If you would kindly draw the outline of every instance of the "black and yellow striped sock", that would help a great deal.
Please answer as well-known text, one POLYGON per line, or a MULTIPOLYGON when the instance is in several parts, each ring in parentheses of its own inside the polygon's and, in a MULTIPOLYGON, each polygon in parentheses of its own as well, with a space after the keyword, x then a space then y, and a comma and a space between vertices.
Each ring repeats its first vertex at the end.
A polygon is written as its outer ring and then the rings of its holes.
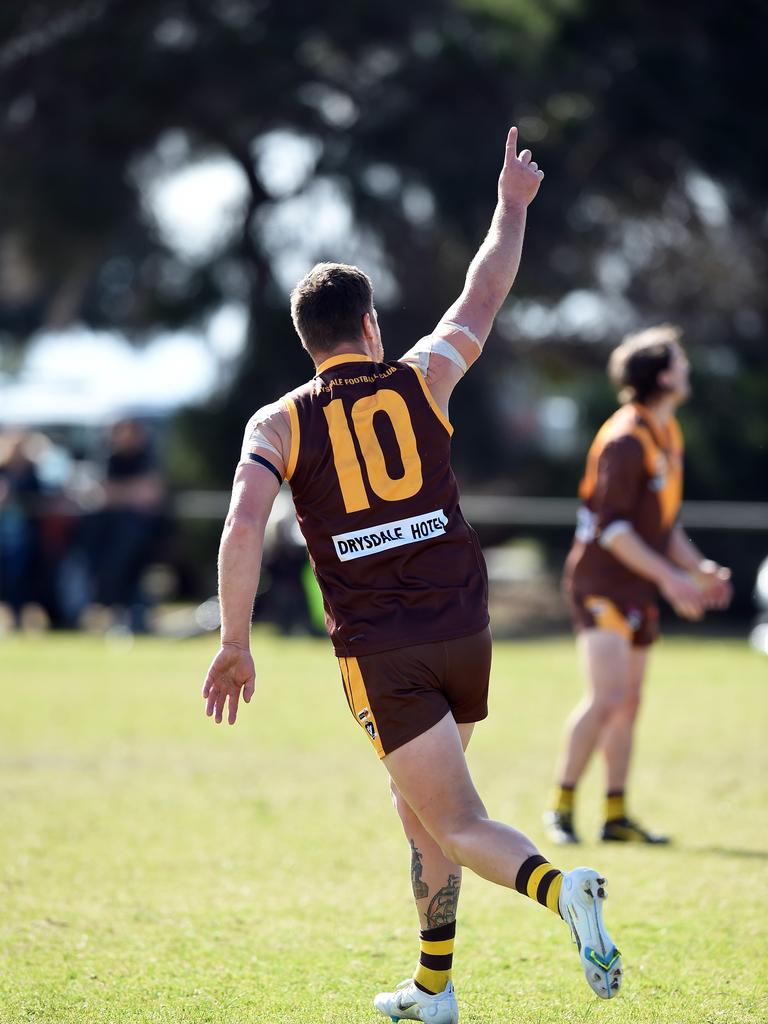
POLYGON ((556 914, 560 915, 558 902, 563 878, 562 872, 552 866, 543 856, 536 854, 527 858, 520 867, 516 877, 515 886, 518 892, 538 902, 556 914))
POLYGON ((575 795, 575 786, 561 784, 555 788, 551 808, 555 812, 571 815, 573 815, 575 795))
POLYGON ((627 817, 626 816, 625 795, 623 790, 613 790, 606 793, 604 809, 606 822, 627 817))
POLYGON ((420 958, 414 977, 414 982, 419 989, 429 994, 437 994, 443 992, 448 982, 451 978, 453 953, 456 928, 456 920, 434 928, 420 930, 420 958))

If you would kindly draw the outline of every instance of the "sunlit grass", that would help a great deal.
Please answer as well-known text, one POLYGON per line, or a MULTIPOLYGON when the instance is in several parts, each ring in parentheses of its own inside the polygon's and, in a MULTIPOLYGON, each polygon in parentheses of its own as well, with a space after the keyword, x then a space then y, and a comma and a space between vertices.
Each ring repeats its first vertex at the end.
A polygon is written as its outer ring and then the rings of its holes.
MULTIPOLYGON (((2 709, 0 716, 0 1022, 74 1022, 375 1022, 371 994, 406 977, 416 960, 416 926, 408 877, 409 855, 388 800, 384 771, 348 713, 328 644, 258 635, 258 693, 233 729, 205 720, 198 690, 214 644, 208 639, 174 643, 149 639, 127 647, 75 636, 1 641, 2 709)), ((633 809, 654 827, 672 831, 677 843, 670 849, 615 848, 589 843, 574 851, 549 849, 539 826, 562 724, 579 686, 573 648, 569 640, 497 645, 490 720, 478 729, 469 752, 473 771, 490 813, 523 828, 563 867, 592 862, 609 877, 608 922, 625 956, 626 986, 620 998, 606 1005, 588 993, 563 926, 539 907, 467 875, 461 900, 455 970, 463 1023, 506 1021, 542 1024, 583 1021, 755 1024, 768 1019, 765 900, 768 889, 767 750, 768 662, 736 641, 666 641, 655 654, 640 733, 633 809)), ((592 838, 598 826, 601 785, 595 766, 578 798, 582 832, 592 838)))

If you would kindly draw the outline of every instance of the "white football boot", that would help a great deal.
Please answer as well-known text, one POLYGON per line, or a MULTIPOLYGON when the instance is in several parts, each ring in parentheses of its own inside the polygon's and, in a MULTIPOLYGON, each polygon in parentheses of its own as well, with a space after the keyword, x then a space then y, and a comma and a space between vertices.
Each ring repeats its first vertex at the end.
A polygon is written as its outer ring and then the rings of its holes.
POLYGON ((402 1020, 412 1020, 426 1022, 430 1024, 458 1024, 459 1012, 452 982, 448 982, 443 992, 433 995, 424 992, 416 986, 411 978, 398 984, 394 992, 383 992, 376 995, 373 1001, 374 1008, 395 1022, 402 1020))
POLYGON ((577 945, 584 975, 592 990, 601 998, 610 999, 618 993, 623 977, 622 963, 619 952, 604 926, 602 915, 602 905, 606 897, 606 880, 596 870, 585 867, 578 867, 564 874, 559 900, 560 913, 569 926, 573 939, 577 945))

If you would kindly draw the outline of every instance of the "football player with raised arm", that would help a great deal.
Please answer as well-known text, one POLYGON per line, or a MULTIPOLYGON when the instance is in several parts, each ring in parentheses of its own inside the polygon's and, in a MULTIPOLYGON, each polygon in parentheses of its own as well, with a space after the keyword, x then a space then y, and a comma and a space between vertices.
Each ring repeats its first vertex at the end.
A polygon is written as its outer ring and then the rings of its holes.
POLYGON ((593 869, 579 868, 564 874, 550 864, 523 833, 489 818, 470 777, 464 753, 475 723, 486 717, 491 650, 485 565, 477 539, 462 514, 450 461, 449 399, 453 390, 480 353, 518 271, 528 207, 544 177, 527 148, 517 155, 517 129, 508 133, 495 210, 488 234, 470 265, 462 293, 433 330, 398 360, 386 363, 369 278, 354 266, 320 263, 294 288, 290 309, 299 338, 316 366, 313 379, 255 414, 247 426, 218 557, 222 622, 221 645, 202 688, 208 715, 235 723, 240 697, 252 699, 255 670, 249 647, 252 607, 259 576, 265 523, 283 479, 290 483, 297 517, 324 600, 327 626, 334 648, 349 709, 389 772, 392 795, 410 847, 412 886, 421 928, 421 953, 412 978, 374 999, 375 1009, 392 1018, 456 1024, 459 1012, 450 976, 462 866, 537 901, 569 923, 589 986, 604 999, 615 995, 621 983, 621 960, 601 920, 606 881, 593 869))
POLYGON ((603 841, 666 844, 668 837, 645 829, 628 814, 625 794, 634 731, 650 647, 658 635, 658 596, 660 592, 682 618, 699 620, 707 609, 726 608, 731 596, 730 572, 702 555, 686 535, 678 519, 682 495, 683 438, 674 413, 689 394, 689 366, 677 328, 663 324, 626 338, 610 355, 609 374, 623 403, 599 430, 590 448, 580 490, 581 506, 573 545, 566 561, 564 580, 587 678, 588 692, 568 719, 565 748, 558 766, 558 782, 551 807, 544 816, 550 838, 562 844, 579 842, 573 819, 576 787, 594 750, 602 749, 606 771, 603 841))

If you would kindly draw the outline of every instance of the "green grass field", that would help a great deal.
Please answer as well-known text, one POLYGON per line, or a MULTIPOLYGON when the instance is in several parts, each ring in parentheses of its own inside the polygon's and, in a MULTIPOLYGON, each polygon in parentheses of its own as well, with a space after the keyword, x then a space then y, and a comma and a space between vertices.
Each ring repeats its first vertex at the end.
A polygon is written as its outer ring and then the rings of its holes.
MULTIPOLYGON (((348 712, 330 647, 322 641, 285 641, 259 634, 255 646, 260 676, 256 697, 233 729, 204 719, 199 691, 214 642, 144 640, 127 647, 75 636, 5 639, 0 644, 2 711, 0 715, 0 1022, 21 1022, 185 1022, 226 1024, 376 1022, 371 995, 408 975, 416 961, 417 935, 409 881, 409 853, 388 800, 384 771, 348 712)), ((561 867, 592 862, 609 876, 608 924, 625 956, 626 982, 620 998, 604 1004, 588 991, 563 924, 531 902, 465 874, 454 973, 464 1023, 669 1022, 676 1024, 756 1024, 768 1020, 768 800, 768 662, 739 641, 665 641, 655 653, 639 740, 633 809, 653 827, 670 830, 678 840, 671 849, 618 848, 586 843, 581 849, 548 850, 539 824, 563 719, 579 690, 575 653, 569 640, 497 645, 490 719, 477 730, 470 752, 471 767, 491 814, 526 830, 561 867)), ((598 825, 600 775, 594 765, 579 797, 581 831, 592 837, 598 825)))

